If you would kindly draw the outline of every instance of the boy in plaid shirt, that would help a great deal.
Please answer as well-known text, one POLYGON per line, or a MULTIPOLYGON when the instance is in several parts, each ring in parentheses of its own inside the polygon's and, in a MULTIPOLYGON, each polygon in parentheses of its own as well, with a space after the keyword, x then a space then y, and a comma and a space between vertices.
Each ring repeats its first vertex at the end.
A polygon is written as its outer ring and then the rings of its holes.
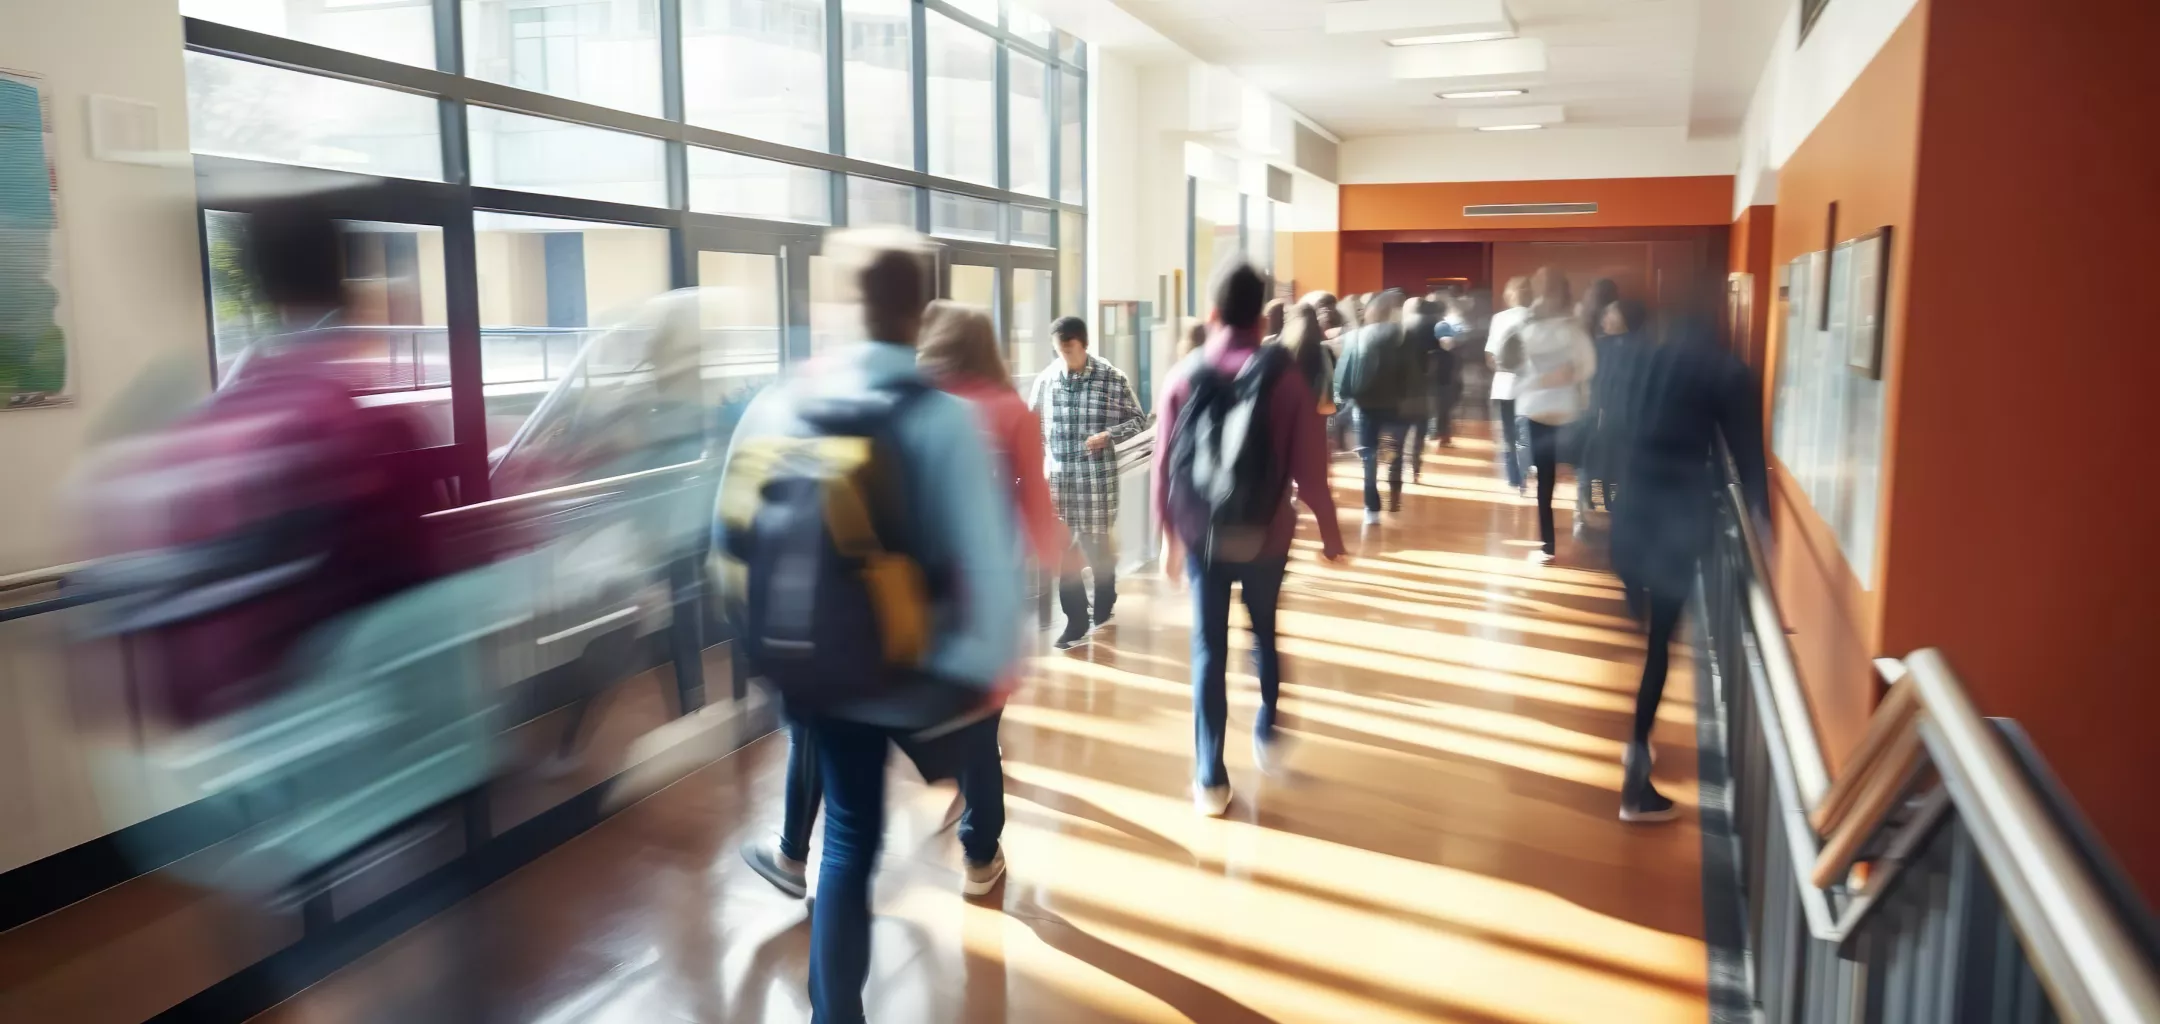
POLYGON ((1067 316, 1050 327, 1059 358, 1039 375, 1030 391, 1029 405, 1040 417, 1045 454, 1045 471, 1057 511, 1073 538, 1060 571, 1060 599, 1068 624, 1055 644, 1061 651, 1080 644, 1091 630, 1090 609, 1080 573, 1082 563, 1095 572, 1095 590, 1092 624, 1096 629, 1110 623, 1116 598, 1114 528, 1119 509, 1115 445, 1140 433, 1148 422, 1124 373, 1088 352, 1087 326, 1082 318, 1067 316))

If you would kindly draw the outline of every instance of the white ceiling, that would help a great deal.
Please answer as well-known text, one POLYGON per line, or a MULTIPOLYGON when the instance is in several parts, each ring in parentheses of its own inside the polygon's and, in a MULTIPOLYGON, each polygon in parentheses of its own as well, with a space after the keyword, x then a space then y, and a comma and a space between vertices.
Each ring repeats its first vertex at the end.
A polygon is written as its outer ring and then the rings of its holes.
POLYGON ((1122 8, 1197 58, 1224 67, 1343 138, 1470 131, 1457 123, 1466 108, 1563 106, 1566 123, 1549 128, 1684 128, 1695 137, 1735 134, 1790 0, 1506 0, 1521 36, 1545 44, 1547 70, 1467 83, 1445 79, 1396 79, 1390 70, 1394 49, 1380 36, 1331 36, 1324 32, 1326 0, 1115 0, 1122 8), (1525 87, 1527 96, 1501 100, 1442 101, 1435 92, 1499 86, 1525 87))

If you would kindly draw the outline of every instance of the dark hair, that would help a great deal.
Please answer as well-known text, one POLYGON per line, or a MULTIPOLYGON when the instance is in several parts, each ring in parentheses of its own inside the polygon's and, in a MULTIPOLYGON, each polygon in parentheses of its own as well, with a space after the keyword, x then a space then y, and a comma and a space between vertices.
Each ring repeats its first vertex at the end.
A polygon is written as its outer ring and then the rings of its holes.
POLYGON ((1280 343, 1285 347, 1302 376, 1308 381, 1318 381, 1325 370, 1323 345, 1325 336, 1316 310, 1310 305, 1299 303, 1286 308, 1285 325, 1280 335, 1280 343))
POLYGON ((1647 324, 1647 311, 1645 305, 1640 301, 1632 299, 1620 299, 1608 304, 1607 309, 1618 313, 1622 319, 1626 331, 1633 332, 1641 330, 1647 324))
POLYGON ((1264 277, 1244 259, 1234 259, 1218 271, 1209 291, 1217 316, 1223 324, 1235 328, 1251 328, 1259 321, 1267 296, 1268 286, 1264 277))
POLYGON ((1062 342, 1075 339, 1085 345, 1089 341, 1087 322, 1080 317, 1067 315, 1054 321, 1049 331, 1055 342, 1062 342))
POLYGON ((928 281, 920 255, 897 248, 885 248, 875 252, 859 272, 858 280, 864 307, 865 323, 875 337, 896 343, 914 344, 920 323, 928 281))
POLYGON ((1599 325, 1597 321, 1601 319, 1606 308, 1622 297, 1616 282, 1609 278, 1600 278, 1591 283, 1582 298, 1580 307, 1585 327, 1593 337, 1597 335, 1599 325))
POLYGON ((247 225, 246 246, 247 262, 266 300, 274 306, 294 305, 315 308, 336 308, 344 306, 344 231, 332 212, 332 203, 323 196, 304 196, 264 204, 254 209, 247 225))

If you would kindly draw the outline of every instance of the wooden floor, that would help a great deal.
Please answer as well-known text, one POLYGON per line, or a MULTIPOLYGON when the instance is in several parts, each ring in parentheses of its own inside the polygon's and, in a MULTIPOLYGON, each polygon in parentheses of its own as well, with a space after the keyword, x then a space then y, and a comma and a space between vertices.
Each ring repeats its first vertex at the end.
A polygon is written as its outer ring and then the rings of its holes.
MULTIPOLYGON (((1621 745, 1630 717, 1642 642, 1594 552, 1563 541, 1561 566, 1533 567, 1535 509, 1494 479, 1489 443, 1469 440, 1427 458, 1425 478, 1380 528, 1359 529, 1354 463, 1338 463, 1337 495, 1355 560, 1340 569, 1317 565, 1307 524, 1284 592, 1285 724, 1301 742, 1286 781, 1262 780, 1243 741, 1258 695, 1241 657, 1231 678, 1233 810, 1224 821, 1199 818, 1190 807, 1191 740, 1186 597, 1159 578, 1129 578, 1113 633, 1087 648, 1034 658, 1028 684, 1004 718, 1011 876, 998 895, 976 903, 960 898, 957 846, 935 827, 950 793, 895 774, 868 1004, 879 1024, 927 1022, 1599 1022, 1699 1022, 1706 1018, 1691 673, 1677 666, 1658 727, 1659 779, 1685 812, 1675 825, 1631 827, 1616 820, 1621 745)), ((785 738, 776 735, 652 797, 259 1019, 277 1024, 805 1022, 806 905, 783 897, 742 865, 736 847, 776 826, 785 738)))

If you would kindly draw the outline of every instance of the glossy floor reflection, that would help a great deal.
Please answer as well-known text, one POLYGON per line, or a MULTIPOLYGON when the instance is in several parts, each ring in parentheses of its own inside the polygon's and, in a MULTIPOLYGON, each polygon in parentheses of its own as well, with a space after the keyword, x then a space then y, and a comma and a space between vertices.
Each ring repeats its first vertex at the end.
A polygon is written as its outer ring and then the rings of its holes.
MULTIPOLYGON (((1285 589, 1286 726, 1302 740, 1286 781, 1262 780, 1242 742, 1231 746, 1237 800, 1227 820, 1199 819, 1187 803, 1191 748, 1186 599, 1159 578, 1132 577, 1113 632, 1088 648, 1034 658, 1030 682, 1005 717, 1012 876, 993 898, 970 904, 957 894, 960 861, 952 836, 934 832, 949 791, 927 788, 896 767, 869 1004, 874 1022, 907 1022, 1697 1022, 1705 1015, 1690 671, 1677 666, 1659 727, 1660 778, 1685 815, 1669 827, 1629 827, 1615 820, 1622 749, 1642 643, 1593 550, 1564 544, 1559 567, 1526 564, 1535 510, 1491 477, 1489 444, 1468 440, 1435 456, 1398 517, 1360 531, 1354 463, 1338 463, 1337 495, 1356 559, 1342 570, 1322 568, 1303 544, 1285 589)), ((261 1018, 279 1024, 386 1022, 789 1022, 805 1022, 806 912, 745 869, 735 847, 775 826, 784 738, 775 736, 654 796, 261 1018)), ((1257 694, 1250 675, 1232 675, 1232 729, 1249 728, 1257 694)))

